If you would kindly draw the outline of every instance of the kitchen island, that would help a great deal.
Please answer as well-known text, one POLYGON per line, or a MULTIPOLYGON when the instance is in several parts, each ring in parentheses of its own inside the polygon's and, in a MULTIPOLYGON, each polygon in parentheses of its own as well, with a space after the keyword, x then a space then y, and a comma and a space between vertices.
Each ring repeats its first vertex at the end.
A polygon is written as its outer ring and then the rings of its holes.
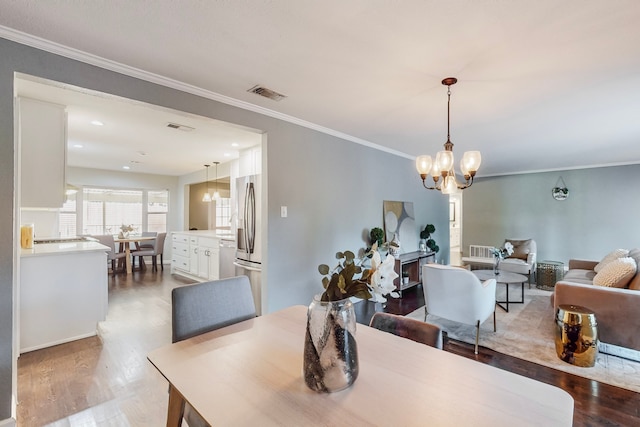
POLYGON ((43 243, 34 245, 33 249, 21 249, 20 256, 19 300, 19 347, 21 353, 96 335, 98 322, 106 319, 108 301, 107 262, 107 252, 111 249, 94 241, 75 241, 73 242, 43 243))

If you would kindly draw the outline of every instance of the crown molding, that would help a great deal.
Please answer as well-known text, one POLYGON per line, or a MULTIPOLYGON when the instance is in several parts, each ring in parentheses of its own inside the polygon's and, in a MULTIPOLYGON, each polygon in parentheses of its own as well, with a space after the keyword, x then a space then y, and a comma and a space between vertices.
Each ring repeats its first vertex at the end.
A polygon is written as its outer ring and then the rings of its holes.
POLYGON ((416 160, 414 156, 350 135, 292 116, 230 97, 170 78, 113 61, 76 49, 0 25, 0 37, 25 45, 84 63, 163 86, 202 97, 208 99, 291 123, 345 140, 352 142, 407 159, 416 160))

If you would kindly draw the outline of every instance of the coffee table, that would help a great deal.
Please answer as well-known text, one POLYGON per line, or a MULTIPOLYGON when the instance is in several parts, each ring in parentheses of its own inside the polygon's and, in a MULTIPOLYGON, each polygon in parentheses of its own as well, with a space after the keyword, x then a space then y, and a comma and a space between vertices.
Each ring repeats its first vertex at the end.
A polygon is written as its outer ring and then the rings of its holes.
POLYGON ((506 291, 506 299, 503 301, 496 300, 496 304, 501 308, 507 312, 509 312, 509 303, 524 303, 524 284, 529 280, 526 276, 516 273, 504 271, 499 271, 499 274, 496 275, 493 270, 473 270, 472 272, 481 280, 496 279, 496 283, 504 283, 506 291), (520 301, 509 301, 509 285, 514 283, 521 283, 521 297, 520 301))

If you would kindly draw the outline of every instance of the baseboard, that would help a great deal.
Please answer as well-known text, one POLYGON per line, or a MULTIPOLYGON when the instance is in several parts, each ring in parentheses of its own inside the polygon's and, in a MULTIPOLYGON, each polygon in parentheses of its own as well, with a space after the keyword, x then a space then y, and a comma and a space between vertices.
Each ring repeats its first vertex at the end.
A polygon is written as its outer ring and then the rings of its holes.
POLYGON ((623 358, 635 361, 640 362, 640 351, 630 349, 606 343, 600 342, 598 344, 598 350, 602 353, 609 354, 614 356, 623 358))
POLYGON ((16 420, 12 418, 10 418, 0 421, 0 427, 15 427, 16 425, 16 420))

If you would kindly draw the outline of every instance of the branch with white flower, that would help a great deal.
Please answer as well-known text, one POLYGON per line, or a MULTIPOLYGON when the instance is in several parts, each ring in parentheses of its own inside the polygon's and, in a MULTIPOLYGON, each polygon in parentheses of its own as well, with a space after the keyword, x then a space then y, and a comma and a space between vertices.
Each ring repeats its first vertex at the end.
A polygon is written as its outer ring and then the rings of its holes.
POLYGON ((501 249, 495 247, 491 249, 493 255, 498 258, 503 259, 509 256, 514 253, 514 248, 511 242, 506 242, 503 248, 501 249))
POLYGON ((321 297, 321 301, 336 301, 354 296, 363 299, 370 299, 376 302, 386 302, 385 296, 398 297, 393 280, 399 276, 394 270, 395 258, 388 253, 384 260, 378 250, 378 246, 375 242, 369 251, 360 259, 356 259, 354 253, 350 251, 339 252, 335 255, 339 261, 337 266, 331 269, 325 264, 319 265, 318 270, 324 277, 322 281, 325 290, 321 297), (371 259, 371 264, 369 268, 361 267, 367 259, 371 259))

